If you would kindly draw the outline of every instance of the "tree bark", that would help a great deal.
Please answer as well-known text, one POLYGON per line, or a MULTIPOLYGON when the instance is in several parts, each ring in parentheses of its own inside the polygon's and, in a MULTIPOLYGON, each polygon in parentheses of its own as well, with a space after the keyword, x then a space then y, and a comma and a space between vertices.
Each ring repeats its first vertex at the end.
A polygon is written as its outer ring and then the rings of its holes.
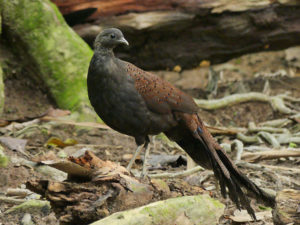
POLYGON ((30 0, 19 0, 15 1, 5 0, 0 0, 0 6, 2 13, 5 37, 9 42, 15 55, 22 59, 25 68, 30 70, 31 74, 35 74, 45 85, 56 102, 59 107, 84 112, 80 115, 90 115, 94 117, 94 113, 91 113, 86 88, 86 77, 88 65, 93 53, 89 47, 65 22, 62 16, 54 4, 47 0, 32 1, 30 0))
POLYGON ((173 69, 177 64, 184 68, 190 68, 198 66, 201 61, 208 60, 212 63, 220 63, 243 54, 260 51, 284 49, 290 46, 300 44, 300 2, 292 0, 270 1, 248 1, 216 0, 212 1, 196 0, 183 1, 179 0, 155 1, 120 0, 106 1, 102 0, 94 1, 81 0, 73 1, 52 0, 66 16, 79 10, 97 9, 92 15, 80 22, 93 20, 93 24, 78 25, 73 28, 91 45, 95 37, 105 26, 122 28, 130 44, 129 49, 119 51, 119 55, 124 59, 132 62, 145 69, 173 69))

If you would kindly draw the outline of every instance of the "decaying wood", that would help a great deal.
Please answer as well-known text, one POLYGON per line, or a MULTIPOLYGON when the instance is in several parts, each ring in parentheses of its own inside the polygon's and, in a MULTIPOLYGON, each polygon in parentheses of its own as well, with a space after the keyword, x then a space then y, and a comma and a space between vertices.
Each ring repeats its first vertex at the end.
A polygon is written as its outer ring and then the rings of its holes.
POLYGON ((78 12, 96 8, 96 12, 92 13, 90 17, 79 22, 92 21, 92 24, 85 24, 74 27, 77 32, 91 45, 95 37, 103 27, 112 26, 121 28, 129 40, 130 48, 122 51, 122 58, 130 61, 145 69, 158 69, 173 68, 176 64, 184 68, 191 68, 199 65, 202 60, 208 60, 212 63, 219 63, 240 55, 247 53, 268 50, 274 50, 286 48, 300 43, 299 35, 300 31, 300 1, 289 0, 281 1, 246 1, 218 0, 214 1, 196 0, 183 1, 179 0, 148 0, 144 1, 130 0, 114 0, 110 1, 100 0, 52 0, 60 9, 65 16, 78 12))
POLYGON ((273 220, 275 225, 298 224, 300 224, 300 190, 286 189, 277 193, 275 209, 273 211, 273 220))
POLYGON ((85 156, 78 158, 71 158, 67 161, 51 162, 52 161, 40 162, 56 168, 68 173, 69 177, 67 181, 62 182, 47 180, 31 181, 27 182, 27 188, 42 195, 51 202, 53 208, 60 219, 60 223, 71 224, 80 223, 85 224, 102 218, 115 212, 132 208, 147 204, 152 201, 155 191, 163 191, 158 189, 150 184, 143 183, 134 177, 123 167, 109 161, 103 161, 96 157, 92 152, 86 151, 85 156))

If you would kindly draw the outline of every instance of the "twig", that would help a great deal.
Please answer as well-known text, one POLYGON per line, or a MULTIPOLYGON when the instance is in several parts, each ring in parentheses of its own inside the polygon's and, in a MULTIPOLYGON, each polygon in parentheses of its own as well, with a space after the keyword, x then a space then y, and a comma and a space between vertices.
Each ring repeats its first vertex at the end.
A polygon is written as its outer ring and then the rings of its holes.
POLYGON ((286 150, 282 151, 278 150, 275 150, 271 151, 266 151, 254 153, 244 153, 241 158, 246 161, 251 162, 256 162, 262 160, 276 159, 281 158, 296 157, 300 157, 300 151, 290 150, 286 150))
POLYGON ((294 168, 285 167, 281 166, 265 165, 264 166, 264 167, 274 170, 281 170, 281 172, 284 171, 291 171, 295 173, 300 173, 300 169, 294 168))
MULTIPOLYGON (((246 151, 253 152, 271 151, 275 149, 273 148, 263 146, 259 146, 251 145, 253 146, 248 146, 244 147, 245 152, 246 151)), ((297 151, 300 150, 300 149, 296 148, 281 148, 276 151, 295 150, 297 151)))
POLYGON ((247 130, 246 128, 236 127, 232 128, 224 127, 213 127, 205 124, 208 129, 209 130, 211 134, 218 134, 231 135, 235 135, 240 132, 246 132, 247 130))
POLYGON ((27 189, 15 188, 8 188, 6 192, 6 195, 9 196, 14 196, 23 197, 23 198, 27 196, 28 195, 32 194, 34 192, 31 192, 31 191, 27 189))
POLYGON ((250 163, 248 162, 241 161, 237 163, 236 164, 236 165, 242 167, 257 170, 264 170, 268 172, 274 172, 274 170, 278 170, 283 173, 285 172, 289 172, 290 175, 290 172, 297 173, 299 173, 300 175, 300 169, 294 168, 285 167, 281 166, 277 166, 257 164, 250 163))
POLYGON ((67 124, 76 126, 91 127, 95 128, 99 128, 107 130, 111 129, 111 128, 104 124, 99 123, 87 122, 76 122, 69 120, 57 119, 59 118, 46 116, 39 119, 42 121, 52 121, 63 124, 67 124))
POLYGON ((197 172, 205 170, 205 169, 199 166, 193 168, 192 169, 179 172, 173 173, 167 173, 153 174, 149 174, 149 177, 154 178, 174 178, 178 177, 187 176, 197 172))
POLYGON ((0 196, 0 201, 1 201, 12 204, 18 204, 23 203, 27 201, 26 199, 17 199, 12 197, 8 197, 0 196))

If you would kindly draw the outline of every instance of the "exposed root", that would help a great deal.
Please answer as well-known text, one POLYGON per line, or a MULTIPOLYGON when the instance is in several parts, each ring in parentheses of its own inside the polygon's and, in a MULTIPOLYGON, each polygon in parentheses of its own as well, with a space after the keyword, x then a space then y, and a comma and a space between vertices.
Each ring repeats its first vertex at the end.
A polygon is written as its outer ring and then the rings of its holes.
POLYGON ((271 105, 274 110, 284 114, 291 114, 296 112, 296 111, 290 108, 285 105, 284 100, 288 101, 292 101, 297 100, 299 99, 289 98, 285 95, 269 96, 265 94, 256 92, 248 92, 250 93, 235 94, 221 98, 222 99, 209 100, 195 99, 196 102, 199 107, 203 109, 210 110, 218 109, 220 108, 246 102, 253 101, 267 102, 271 105))

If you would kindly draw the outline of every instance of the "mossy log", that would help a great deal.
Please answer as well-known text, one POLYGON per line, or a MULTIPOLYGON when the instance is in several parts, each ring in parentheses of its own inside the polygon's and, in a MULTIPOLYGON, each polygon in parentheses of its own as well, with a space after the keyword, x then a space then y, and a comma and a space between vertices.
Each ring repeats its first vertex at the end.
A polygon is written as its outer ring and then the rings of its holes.
POLYGON ((32 71, 32 74, 37 74, 39 79, 43 82, 59 107, 74 110, 84 111, 89 108, 86 87, 86 78, 88 66, 93 53, 89 46, 66 24, 64 19, 55 5, 47 0, 39 0, 35 1, 27 0, 17 0, 13 1, 7 0, 0 0, 0 7, 2 11, 3 33, 10 44, 14 53, 22 60, 26 69, 32 71))
POLYGON ((75 20, 83 10, 96 9, 87 19, 82 18, 81 23, 88 22, 74 27, 77 32, 87 41, 91 44, 96 36, 103 27, 112 26, 121 28, 130 44, 129 48, 125 50, 119 49, 119 55, 124 59, 132 62, 147 70, 174 68, 177 64, 184 68, 192 68, 198 66, 202 60, 208 60, 212 63, 219 63, 246 53, 283 49, 293 45, 300 44, 300 1, 291 0, 269 1, 270 0, 254 1, 242 0, 244 1, 220 0, 211 1, 203 0, 154 0, 139 1, 135 0, 115 0, 109 1, 97 0, 51 0, 57 4, 64 15, 72 21, 72 14, 75 20))

